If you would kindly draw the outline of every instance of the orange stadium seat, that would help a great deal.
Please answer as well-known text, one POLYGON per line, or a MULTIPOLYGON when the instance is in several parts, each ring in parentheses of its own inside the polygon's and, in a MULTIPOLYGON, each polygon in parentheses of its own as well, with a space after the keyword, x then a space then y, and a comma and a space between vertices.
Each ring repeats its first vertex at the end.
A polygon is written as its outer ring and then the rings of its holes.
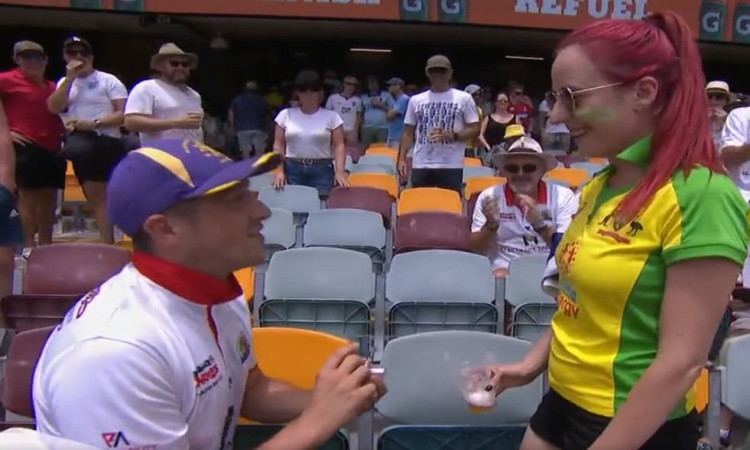
POLYGON ((248 267, 234 272, 235 277, 242 288, 245 295, 245 299, 249 302, 251 302, 253 298, 255 282, 255 278, 254 267, 248 267))
POLYGON ((492 177, 476 177, 467 179, 466 182, 464 192, 465 199, 470 199, 472 195, 476 193, 480 193, 486 189, 490 187, 494 186, 498 184, 504 184, 507 180, 503 177, 494 176, 492 177))
POLYGON ((414 188, 404 190, 401 194, 397 208, 397 212, 398 216, 410 213, 424 211, 434 211, 461 214, 463 211, 462 201, 457 192, 450 190, 438 188, 414 188))
POLYGON ((569 186, 570 188, 575 190, 590 180, 591 177, 587 171, 579 169, 565 168, 555 168, 548 172, 545 177, 551 181, 559 181, 569 186))
POLYGON ((72 163, 68 160, 67 164, 65 182, 65 186, 63 194, 63 202, 76 203, 87 201, 82 188, 77 179, 74 172, 72 163))
POLYGON ((608 160, 607 158, 597 157, 591 157, 593 158, 589 158, 588 161, 589 162, 596 164, 600 164, 604 165, 608 164, 608 160))
POLYGON ((478 167, 482 166, 482 162, 481 159, 477 158, 469 157, 465 157, 464 160, 464 166, 471 166, 478 167))
POLYGON ((398 155, 398 151, 394 149, 386 147, 370 147, 365 153, 365 155, 382 155, 391 157, 396 162, 398 155))
POLYGON ((389 148, 386 142, 381 142, 379 143, 374 143, 370 144, 367 150, 377 148, 389 148))
POLYGON ((704 411, 708 404, 709 400, 709 374, 706 368, 702 369, 698 379, 695 384, 696 390, 696 398, 695 407, 697 412, 700 413, 704 411))
POLYGON ((381 189, 387 191, 394 199, 398 197, 398 191, 399 187, 397 179, 392 175, 372 173, 357 173, 349 176, 349 181, 352 186, 356 186, 371 187, 381 189))

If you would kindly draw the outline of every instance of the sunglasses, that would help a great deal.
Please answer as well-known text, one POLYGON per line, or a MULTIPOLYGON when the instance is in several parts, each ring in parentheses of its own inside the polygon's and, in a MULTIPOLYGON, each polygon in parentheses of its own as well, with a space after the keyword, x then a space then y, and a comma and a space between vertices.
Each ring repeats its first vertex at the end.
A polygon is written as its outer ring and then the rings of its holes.
POLYGON ((191 68, 190 67, 191 65, 189 61, 184 61, 170 60, 169 62, 170 66, 175 67, 191 68))
POLYGON ((515 164, 509 164, 505 166, 504 165, 504 169, 507 173, 514 174, 522 173, 527 174, 531 174, 537 172, 538 166, 534 164, 525 164, 521 165, 515 164))
POLYGON ((427 72, 429 74, 434 74, 443 75, 448 73, 448 69, 444 68, 430 68, 432 69, 428 69, 427 72))
POLYGON ((499 103, 507 103, 510 101, 506 98, 500 98, 502 99, 497 99, 496 102, 499 103))
POLYGON ((603 89, 618 86, 623 84, 622 82, 618 82, 577 90, 575 90, 569 87, 564 87, 557 91, 552 91, 552 94, 557 102, 558 100, 564 108, 571 113, 576 112, 577 106, 577 97, 583 94, 589 93, 603 89))
POLYGON ((714 93, 709 93, 708 95, 708 99, 713 100, 724 100, 728 99, 728 96, 724 94, 714 93))
POLYGON ((78 50, 66 50, 65 53, 70 56, 76 56, 87 57, 91 55, 91 51, 84 49, 80 49, 78 50))
POLYGON ((40 52, 34 51, 28 51, 24 52, 21 52, 17 54, 18 57, 24 60, 30 60, 43 61, 47 59, 47 58, 46 54, 40 52))

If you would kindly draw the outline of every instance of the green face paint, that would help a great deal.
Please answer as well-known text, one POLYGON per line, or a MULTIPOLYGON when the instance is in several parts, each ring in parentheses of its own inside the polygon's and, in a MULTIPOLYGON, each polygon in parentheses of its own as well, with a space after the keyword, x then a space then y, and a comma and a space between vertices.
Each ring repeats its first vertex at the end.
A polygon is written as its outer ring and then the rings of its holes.
POLYGON ((587 122, 610 122, 617 119, 617 113, 611 108, 602 107, 590 108, 584 107, 576 110, 575 115, 576 118, 587 122))

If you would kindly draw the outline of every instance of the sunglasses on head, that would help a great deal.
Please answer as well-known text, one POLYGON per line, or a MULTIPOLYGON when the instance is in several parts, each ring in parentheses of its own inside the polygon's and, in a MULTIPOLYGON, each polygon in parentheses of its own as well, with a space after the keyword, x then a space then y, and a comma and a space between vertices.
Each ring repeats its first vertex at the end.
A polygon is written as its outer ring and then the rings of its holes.
POLYGON ((190 64, 191 65, 189 61, 171 60, 170 59, 169 64, 173 67, 177 67, 190 68, 190 64))
POLYGON ((36 51, 25 51, 17 54, 18 57, 25 60, 34 60, 41 61, 46 60, 47 57, 46 54, 36 51))
POLYGON ((521 173, 528 174, 535 173, 539 167, 535 164, 525 164, 521 165, 515 164, 509 164, 504 166, 505 171, 511 174, 516 174, 521 173))
POLYGON ((621 82, 617 82, 593 87, 576 90, 570 87, 564 87, 556 91, 552 91, 552 94, 557 102, 558 100, 564 108, 571 113, 576 112, 577 106, 577 97, 584 94, 607 88, 618 86, 624 84, 621 82))

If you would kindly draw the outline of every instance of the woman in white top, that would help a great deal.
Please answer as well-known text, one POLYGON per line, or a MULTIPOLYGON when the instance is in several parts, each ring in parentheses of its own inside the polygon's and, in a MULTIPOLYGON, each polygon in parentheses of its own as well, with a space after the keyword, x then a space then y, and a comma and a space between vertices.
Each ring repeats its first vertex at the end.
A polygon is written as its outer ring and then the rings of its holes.
POLYGON ((320 107, 323 92, 318 74, 313 71, 301 71, 295 81, 295 91, 300 106, 282 110, 275 119, 276 125, 273 151, 285 154, 285 160, 282 169, 277 175, 273 185, 280 190, 285 184, 302 185, 317 188, 321 198, 326 198, 335 183, 346 188, 349 184, 345 168, 345 143, 342 118, 335 112, 320 107))

